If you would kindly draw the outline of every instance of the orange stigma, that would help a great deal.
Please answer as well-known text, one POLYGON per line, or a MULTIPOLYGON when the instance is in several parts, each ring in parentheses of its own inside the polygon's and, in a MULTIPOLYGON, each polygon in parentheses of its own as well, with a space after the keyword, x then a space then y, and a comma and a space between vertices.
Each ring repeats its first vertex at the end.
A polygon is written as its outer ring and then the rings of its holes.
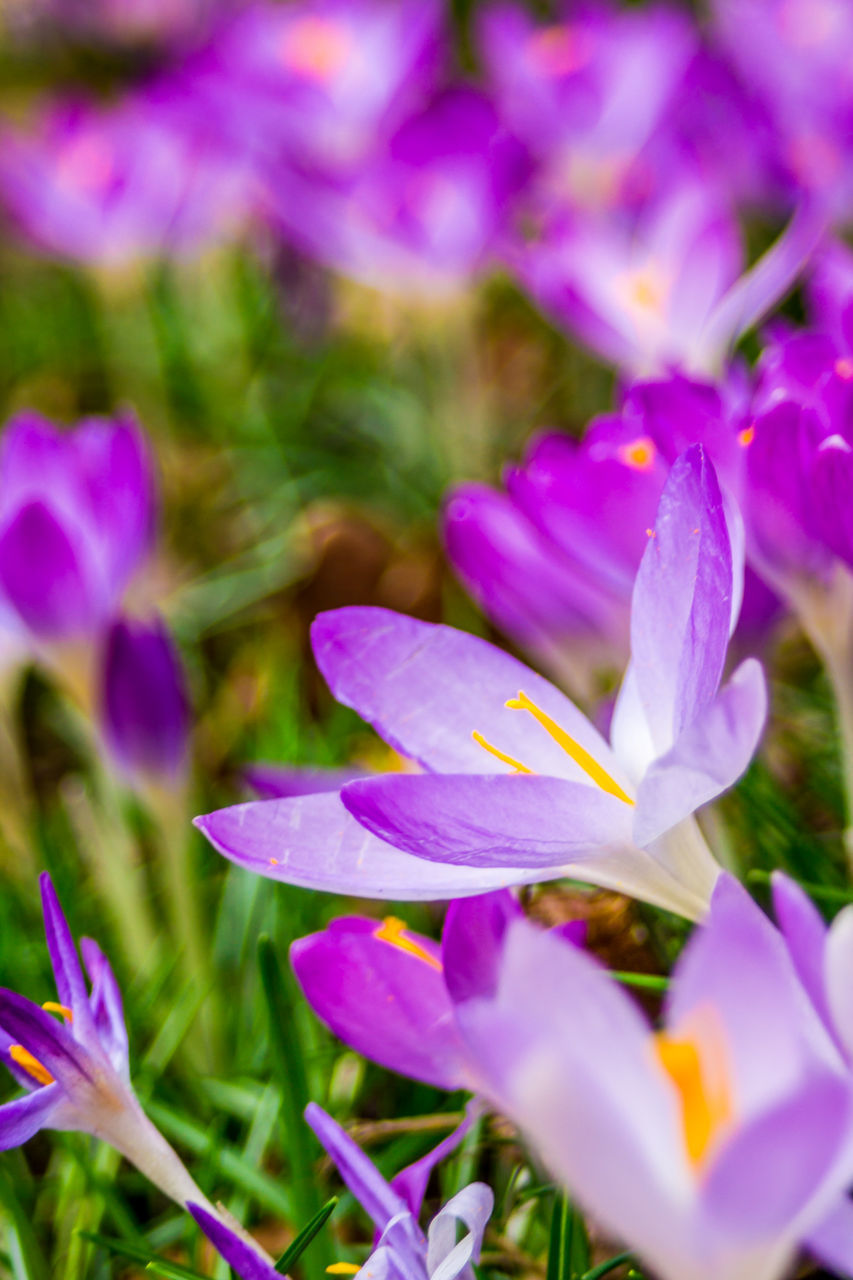
POLYGON ((755 427, 752 423, 751 425, 739 431, 737 437, 737 442, 741 447, 746 448, 752 444, 755 436, 755 427))
POLYGON ((577 71, 589 59, 583 39, 568 25, 555 24, 544 28, 534 33, 529 39, 527 48, 529 55, 536 65, 539 71, 554 77, 561 77, 577 71))
POLYGON ((656 455, 656 448, 652 439, 647 436, 642 436, 619 447, 618 456, 621 462, 625 465, 639 471, 648 471, 653 467, 656 455))
POLYGON ((54 1078, 47 1070, 42 1063, 20 1044, 12 1044, 8 1051, 11 1059, 42 1085, 48 1085, 54 1083, 54 1078))
POLYGON ((349 32, 339 24, 328 19, 317 17, 307 17, 291 24, 285 35, 282 47, 282 59, 293 72, 320 83, 326 83, 343 70, 350 56, 352 42, 349 32))
POLYGON ((528 711, 543 727, 554 740, 601 789, 629 805, 634 805, 634 801, 588 751, 578 743, 560 726, 534 703, 523 691, 519 691, 516 698, 508 700, 504 705, 508 708, 528 711))
POLYGON ((374 932, 374 937, 389 944, 399 950, 414 956, 438 971, 442 971, 441 963, 412 937, 407 935, 407 927, 405 922, 395 917, 389 916, 384 919, 382 923, 374 932))
POLYGON ((845 380, 849 380, 853 379, 853 358, 849 357, 839 357, 836 361, 834 367, 835 373, 841 378, 845 380))
POLYGON ((700 1164, 713 1141, 733 1116, 732 1092, 724 1041, 721 1032, 700 1015, 696 1036, 671 1036, 666 1032, 657 1033, 653 1038, 657 1058, 678 1095, 685 1144, 688 1156, 695 1168, 700 1164))

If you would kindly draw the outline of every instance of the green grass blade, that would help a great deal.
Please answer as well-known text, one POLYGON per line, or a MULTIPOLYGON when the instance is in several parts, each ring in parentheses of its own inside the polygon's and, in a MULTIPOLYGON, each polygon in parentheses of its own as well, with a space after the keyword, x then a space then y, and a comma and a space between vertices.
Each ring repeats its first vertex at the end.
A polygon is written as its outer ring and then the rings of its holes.
POLYGON ((332 1196, 302 1229, 278 1260, 275 1265, 277 1271, 284 1274, 295 1264, 332 1215, 338 1203, 338 1196, 332 1196))
POLYGON ((582 1218, 566 1196, 560 1195, 556 1201, 552 1217, 547 1265, 546 1280, 579 1280, 589 1268, 589 1248, 585 1225, 582 1218))
POLYGON ((81 1229, 76 1233, 91 1243, 106 1249, 112 1253, 143 1265, 148 1270, 153 1270, 158 1274, 169 1277, 169 1280, 207 1280, 201 1274, 180 1264, 158 1257, 142 1247, 81 1229))
POLYGON ((603 1262, 586 1273, 581 1280, 599 1280, 613 1270, 629 1261, 632 1257, 631 1251, 625 1251, 603 1262))

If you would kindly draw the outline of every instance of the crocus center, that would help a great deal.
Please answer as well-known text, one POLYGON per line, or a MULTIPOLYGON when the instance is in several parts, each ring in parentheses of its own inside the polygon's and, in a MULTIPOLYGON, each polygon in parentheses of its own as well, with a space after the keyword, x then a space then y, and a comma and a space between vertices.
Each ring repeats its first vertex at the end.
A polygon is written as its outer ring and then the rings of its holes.
POLYGON ((643 315, 662 316, 665 308, 669 291, 667 281, 662 271, 652 263, 642 268, 628 273, 624 278, 624 288, 626 301, 630 309, 643 315))
POLYGON ((703 1019, 697 1034, 680 1036, 662 1032, 654 1036, 654 1045, 657 1057, 678 1096, 685 1146, 692 1165, 697 1168, 702 1162, 710 1146, 723 1127, 731 1120, 733 1112, 731 1080, 722 1035, 713 1025, 713 1020, 703 1019))
POLYGON ((740 447, 745 448, 749 447, 753 442, 755 435, 755 426, 752 424, 740 430, 737 435, 737 442, 740 447))
POLYGON ((527 49, 530 57, 539 72, 555 78, 569 75, 581 68, 589 58, 588 40, 584 39, 582 34, 568 25, 559 24, 546 27, 534 33, 529 39, 527 49))
POLYGON ((835 374, 844 380, 853 380, 853 358, 849 357, 839 357, 835 362, 834 368, 835 374))
MULTIPOLYGON (((527 711, 537 720, 552 738, 588 776, 601 789, 631 806, 635 803, 599 762, 523 692, 519 691, 517 697, 508 700, 505 704, 507 708, 527 711)), ((473 731, 472 736, 477 743, 501 762, 508 764, 517 772, 530 774, 534 771, 513 757, 493 746, 477 731, 473 731)))
POLYGON ((58 184, 65 189, 92 195, 97 195, 106 191, 112 181, 115 170, 115 157, 111 146, 106 139, 95 134, 84 134, 69 141, 60 153, 55 173, 58 184))
POLYGON ((281 57, 289 69, 306 78, 325 85, 342 71, 350 56, 352 44, 350 33, 338 23, 326 18, 308 17, 293 23, 287 31, 282 46, 281 57))
MULTIPOLYGON (((54 1082, 54 1078, 44 1065, 32 1054, 20 1044, 14 1044, 9 1047, 8 1052, 13 1061, 39 1083, 43 1085, 48 1085, 54 1082)), ((47 1001, 42 1004, 42 1008, 48 1012, 58 1013, 70 1023, 73 1022, 73 1013, 69 1007, 53 1001, 47 1001)))
POLYGON ((618 450, 618 456, 621 462, 632 469, 645 472, 650 470, 654 465, 656 454, 656 448, 652 439, 647 436, 642 436, 621 446, 618 450))
POLYGON ((409 935, 405 922, 395 917, 389 916, 384 919, 382 923, 374 932, 374 937, 389 944, 397 949, 415 957, 441 973, 442 968, 441 963, 432 955, 414 938, 409 935))

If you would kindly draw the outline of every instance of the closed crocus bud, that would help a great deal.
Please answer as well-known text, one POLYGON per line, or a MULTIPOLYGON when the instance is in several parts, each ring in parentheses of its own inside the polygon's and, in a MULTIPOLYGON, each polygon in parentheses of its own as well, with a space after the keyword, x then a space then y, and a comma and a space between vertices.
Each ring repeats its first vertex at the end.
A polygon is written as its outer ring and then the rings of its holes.
POLYGON ((183 670, 175 644, 162 620, 139 622, 119 618, 111 625, 106 640, 102 676, 102 718, 104 735, 109 749, 119 768, 132 780, 154 777, 160 782, 175 783, 180 779, 186 760, 189 725, 189 707, 183 670))
POLYGON ((85 419, 73 431, 62 431, 34 413, 21 412, 6 425, 0 447, 0 611, 32 641, 75 641, 100 630, 114 611, 126 585, 148 550, 154 525, 155 494, 152 464, 142 433, 131 415, 85 419))

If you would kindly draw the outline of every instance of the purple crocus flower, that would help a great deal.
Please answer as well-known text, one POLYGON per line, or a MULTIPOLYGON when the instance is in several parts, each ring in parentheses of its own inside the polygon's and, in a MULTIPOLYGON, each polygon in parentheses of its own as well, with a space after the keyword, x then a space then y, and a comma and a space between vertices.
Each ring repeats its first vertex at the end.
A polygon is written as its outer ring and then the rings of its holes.
POLYGON ((336 698, 359 711, 397 751, 421 764, 422 774, 385 775, 348 783, 339 793, 239 805, 195 820, 222 854, 273 879, 362 896, 405 898, 460 897, 498 887, 568 875, 633 895, 694 918, 704 914, 719 869, 690 818, 695 810, 735 783, 752 756, 764 723, 766 696, 761 665, 749 658, 720 689, 731 622, 735 579, 730 541, 716 476, 701 447, 693 446, 672 468, 637 576, 631 619, 632 659, 615 710, 610 744, 552 684, 481 639, 374 608, 346 608, 317 618, 312 632, 316 658, 336 698))
POLYGON ((110 419, 85 419, 72 431, 62 432, 34 413, 22 412, 8 422, 0 446, 0 592, 5 605, 26 633, 39 640, 67 640, 97 631, 106 623, 131 577, 150 546, 154 522, 154 483, 152 463, 139 426, 129 413, 110 419))
MULTIPOLYGON (((455 1195, 435 1214, 424 1235, 417 1221, 430 1170, 458 1142, 458 1131, 389 1184, 341 1127, 316 1104, 310 1103, 305 1117, 336 1165, 345 1184, 369 1215, 378 1231, 377 1244, 356 1275, 364 1280, 473 1280, 472 1263, 478 1262, 483 1235, 493 1206, 493 1193, 484 1183, 471 1183, 455 1195), (457 1241, 459 1224, 466 1233, 457 1241)), ((279 1274, 272 1265, 261 1261, 242 1238, 203 1208, 190 1203, 189 1210, 221 1255, 243 1280, 277 1280, 279 1274)))
POLYGON ((92 44, 112 46, 164 45, 177 46, 200 34, 211 11, 220 0, 35 0, 34 7, 38 33, 43 41, 47 35, 43 25, 49 21, 65 35, 92 44))
POLYGON ((102 107, 80 102, 54 104, 26 132, 4 127, 0 141, 0 200, 19 229, 40 251, 66 258, 116 267, 146 256, 191 253, 231 233, 245 217, 249 196, 249 174, 245 165, 214 146, 206 136, 203 119, 173 104, 174 90, 166 83, 126 97, 114 106, 102 107))
POLYGON ((56 999, 41 1006, 9 990, 0 989, 0 1055, 25 1095, 0 1107, 0 1149, 21 1145, 41 1129, 78 1130, 106 1141, 129 1160, 164 1193, 183 1205, 189 1201, 208 1204, 174 1151, 146 1117, 132 1089, 129 1072, 127 1036, 120 993, 112 969, 96 942, 83 938, 80 945, 92 988, 88 992, 70 931, 49 876, 45 872, 40 880, 47 943, 56 982, 56 999))
POLYGON ((101 710, 104 734, 108 748, 119 769, 131 779, 155 778, 174 785, 180 778, 186 764, 189 723, 189 706, 184 675, 179 655, 166 626, 160 619, 142 623, 119 618, 112 623, 106 637, 103 659, 101 710))
POLYGON ((482 268, 497 237, 508 225, 513 199, 529 172, 521 144, 507 134, 490 100, 470 87, 453 87, 440 93, 380 143, 351 181, 330 180, 292 164, 284 164, 270 177, 269 215, 300 248, 346 274, 383 290, 439 295, 456 289, 482 268))
POLYGON ((694 181, 687 175, 630 217, 623 210, 607 216, 560 210, 548 217, 538 238, 511 249, 510 262, 536 301, 604 358, 638 375, 666 372, 672 366, 697 375, 718 376, 729 347, 788 291, 817 243, 825 225, 822 215, 807 204, 802 206, 774 245, 745 275, 738 228, 729 203, 705 183, 694 181))
MULTIPOLYGON (((663 1280, 778 1280, 788 1273, 799 1245, 835 1219, 853 1173, 853 1101, 849 1070, 805 994, 781 937, 735 880, 723 874, 716 885, 706 925, 694 933, 673 972, 660 1031, 654 1031, 633 1001, 590 957, 517 919, 509 924, 489 988, 459 996, 458 1024, 484 1069, 486 1096, 522 1129, 546 1164, 603 1227, 625 1242, 663 1280)), ((467 904, 461 902, 453 925, 464 934, 467 904)))

